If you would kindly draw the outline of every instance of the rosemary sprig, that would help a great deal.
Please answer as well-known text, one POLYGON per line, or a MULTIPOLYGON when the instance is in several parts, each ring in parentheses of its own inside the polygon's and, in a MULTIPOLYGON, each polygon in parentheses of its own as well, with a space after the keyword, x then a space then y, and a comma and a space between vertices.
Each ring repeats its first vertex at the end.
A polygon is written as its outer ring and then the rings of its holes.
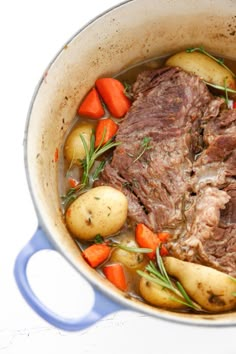
MULTIPOLYGON (((103 134, 99 147, 95 148, 95 135, 93 131, 90 140, 90 149, 83 135, 80 133, 80 138, 82 142, 85 152, 85 158, 80 162, 83 168, 83 172, 80 184, 73 188, 69 189, 65 196, 61 197, 63 202, 64 208, 70 203, 77 197, 77 193, 86 188, 89 184, 90 173, 93 166, 96 160, 107 151, 116 146, 120 145, 120 142, 115 142, 111 139, 104 144, 103 143, 105 138, 106 130, 105 128, 103 134)), ((91 176, 93 180, 97 179, 100 173, 105 165, 105 161, 101 161, 95 170, 92 176, 91 176)))
POLYGON ((221 58, 217 58, 215 57, 205 50, 203 46, 199 46, 201 47, 191 48, 187 48, 186 51, 187 53, 191 53, 197 51, 202 53, 209 57, 215 61, 220 65, 226 69, 228 71, 235 77, 236 77, 235 73, 231 71, 232 70, 228 68, 224 63, 223 59, 221 58))
MULTIPOLYGON (((112 247, 116 247, 124 250, 129 252, 138 253, 149 253, 153 251, 152 249, 146 248, 132 247, 126 246, 120 243, 109 240, 108 243, 109 246, 112 247)), ((104 239, 99 233, 97 236, 96 234, 94 241, 96 244, 103 243, 104 243, 104 239)))
POLYGON ((138 152, 138 156, 133 160, 133 164, 134 163, 142 157, 142 156, 145 152, 146 151, 150 149, 151 149, 151 144, 150 144, 152 139, 149 137, 144 137, 141 143, 140 148, 141 148, 139 154, 138 152))
POLYGON ((157 284, 164 288, 166 288, 174 294, 170 298, 175 301, 180 303, 197 311, 204 311, 201 307, 190 299, 180 282, 175 282, 170 279, 167 273, 161 255, 160 257, 159 247, 156 251, 156 256, 158 268, 151 261, 146 268, 147 273, 139 270, 138 269, 137 273, 148 280, 157 284))
POLYGON ((129 252, 136 253, 150 253, 154 250, 147 248, 131 247, 123 245, 124 244, 116 243, 112 243, 111 245, 112 247, 116 247, 124 250, 129 252))
POLYGON ((212 83, 206 82, 208 81, 203 80, 205 84, 212 87, 217 89, 222 90, 228 93, 236 93, 236 90, 223 86, 214 84, 212 83))

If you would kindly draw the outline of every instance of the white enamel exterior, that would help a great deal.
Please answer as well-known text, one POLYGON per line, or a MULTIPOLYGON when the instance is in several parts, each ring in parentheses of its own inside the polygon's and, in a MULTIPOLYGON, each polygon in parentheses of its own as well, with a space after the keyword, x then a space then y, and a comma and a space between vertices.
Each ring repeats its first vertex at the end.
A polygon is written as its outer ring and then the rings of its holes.
POLYGON ((107 75, 112 75, 122 70, 126 67, 148 58, 165 55, 187 47, 203 45, 208 50, 230 58, 236 58, 236 1, 230 0, 134 0, 126 2, 102 15, 83 28, 69 41, 49 66, 39 85, 31 106, 27 123, 25 138, 25 154, 27 175, 32 196, 40 224, 56 247, 80 273, 84 275, 94 286, 100 289, 113 299, 134 309, 155 316, 176 321, 181 321, 193 324, 220 325, 229 325, 236 324, 236 314, 214 315, 201 317, 174 313, 154 308, 136 301, 127 299, 120 292, 116 291, 98 276, 83 260, 78 249, 68 233, 61 214, 57 186, 58 175, 57 164, 54 160, 55 150, 60 148, 65 132, 73 119, 79 102, 92 85, 97 77, 107 75))

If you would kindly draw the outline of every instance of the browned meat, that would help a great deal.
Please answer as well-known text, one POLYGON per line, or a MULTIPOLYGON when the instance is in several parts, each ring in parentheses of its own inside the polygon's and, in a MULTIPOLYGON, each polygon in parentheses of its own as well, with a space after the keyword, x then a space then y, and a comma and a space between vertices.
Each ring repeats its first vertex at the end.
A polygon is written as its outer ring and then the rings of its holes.
POLYGON ((125 193, 129 203, 128 216, 131 223, 144 223, 154 231, 166 230, 171 232, 173 237, 167 246, 171 255, 185 260, 202 263, 232 274, 236 275, 236 214, 235 210, 236 200, 235 182, 236 168, 236 110, 223 110, 223 99, 214 97, 203 82, 196 76, 185 72, 177 68, 164 68, 153 71, 148 71, 139 75, 133 87, 134 101, 130 110, 120 125, 116 140, 122 143, 115 150, 111 161, 107 165, 95 185, 111 185, 125 193))

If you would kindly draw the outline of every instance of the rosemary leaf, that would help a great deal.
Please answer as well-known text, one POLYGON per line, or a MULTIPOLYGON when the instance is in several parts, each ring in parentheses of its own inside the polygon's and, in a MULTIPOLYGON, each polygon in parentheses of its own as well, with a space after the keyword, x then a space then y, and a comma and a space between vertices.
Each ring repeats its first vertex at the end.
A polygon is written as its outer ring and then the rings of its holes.
POLYGON ((165 277, 168 283, 171 284, 171 282, 167 273, 165 267, 163 263, 162 258, 160 255, 159 247, 157 247, 156 251, 156 255, 157 261, 160 271, 163 276, 164 277, 165 277))
POLYGON ((104 242, 104 238, 99 234, 97 234, 94 239, 94 243, 97 244, 105 243, 104 242))
POLYGON ((105 161, 101 161, 99 165, 97 167, 93 174, 92 178, 94 179, 92 180, 96 180, 98 177, 100 173, 103 169, 105 165, 106 162, 105 161))
POLYGON ((225 101, 228 108, 229 106, 229 101, 227 88, 226 83, 226 77, 224 80, 225 95, 225 101))
POLYGON ((180 292, 186 301, 186 303, 187 303, 189 307, 191 307, 196 310, 201 310, 200 306, 192 301, 186 292, 181 283, 177 281, 176 284, 176 285, 178 288, 180 292))
POLYGON ((165 282, 160 279, 156 277, 152 276, 145 272, 140 270, 137 270, 137 273, 142 277, 163 287, 164 288, 169 288, 169 287, 165 282))
POLYGON ((227 93, 236 93, 236 90, 223 86, 210 83, 204 80, 203 80, 205 83, 207 85, 217 89, 222 90, 226 92, 227 90, 227 93))
POLYGON ((142 156, 145 152, 147 150, 151 149, 151 147, 150 143, 152 139, 149 137, 144 137, 142 141, 140 146, 141 148, 140 152, 139 152, 137 157, 134 159, 133 163, 134 163, 142 157, 142 156))
POLYGON ((125 250, 129 252, 138 253, 148 253, 152 252, 152 249, 147 248, 131 247, 127 246, 117 243, 116 243, 113 245, 121 249, 125 250))

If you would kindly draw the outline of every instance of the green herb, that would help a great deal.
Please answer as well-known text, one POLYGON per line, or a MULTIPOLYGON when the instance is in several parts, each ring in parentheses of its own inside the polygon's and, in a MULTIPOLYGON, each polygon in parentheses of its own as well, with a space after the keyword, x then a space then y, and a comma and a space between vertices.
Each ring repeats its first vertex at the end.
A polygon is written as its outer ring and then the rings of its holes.
MULTIPOLYGON (((107 151, 121 144, 119 142, 115 142, 111 139, 103 145, 103 143, 105 136, 106 130, 104 129, 103 135, 99 146, 95 149, 95 135, 93 131, 90 141, 90 150, 82 134, 80 136, 85 152, 85 158, 80 162, 83 168, 83 172, 81 180, 81 183, 77 186, 68 190, 67 194, 61 197, 65 208, 70 203, 77 197, 77 193, 86 188, 89 184, 89 175, 92 168, 96 160, 107 151)), ((101 161, 96 169, 93 174, 92 177, 93 180, 97 179, 100 173, 105 165, 105 161, 101 161)))
POLYGON ((201 307, 190 299, 180 282, 175 282, 170 279, 167 273, 161 255, 160 257, 159 247, 156 251, 156 256, 158 269, 152 261, 147 265, 146 270, 148 272, 145 272, 138 270, 137 273, 148 280, 157 284, 164 288, 170 290, 174 295, 169 298, 171 299, 193 309, 197 311, 203 311, 201 307))
POLYGON ((104 238, 99 234, 97 234, 94 239, 94 243, 96 244, 100 244, 104 243, 104 238))
POLYGON ((146 151, 150 149, 151 149, 151 145, 150 144, 152 139, 149 137, 144 137, 142 141, 140 146, 140 150, 137 157, 134 159, 133 163, 134 163, 142 157, 142 156, 145 152, 146 151))
POLYGON ((236 93, 236 90, 223 86, 214 84, 212 83, 206 82, 208 81, 203 80, 205 84, 212 87, 217 89, 222 90, 228 93, 236 93))
POLYGON ((125 96, 132 100, 133 100, 133 97, 132 88, 131 84, 130 84, 126 82, 122 83, 124 84, 124 92, 125 96))
POLYGON ((225 93, 225 101, 228 108, 229 106, 229 101, 227 88, 226 83, 226 79, 224 79, 224 83, 225 93))
MULTIPOLYGON (((235 282, 236 282, 236 278, 232 277, 233 276, 228 275, 229 278, 235 282)), ((232 296, 235 296, 236 298, 236 292, 234 292, 233 291, 232 296)))
POLYGON ((61 197, 62 201, 64 207, 66 207, 76 199, 76 194, 77 188, 70 188, 67 193, 66 195, 62 195, 61 197))
MULTIPOLYGON (((132 247, 126 246, 120 243, 110 240, 109 239, 108 244, 110 247, 119 248, 129 252, 138 253, 149 253, 153 251, 152 249, 146 248, 132 247)), ((97 234, 94 239, 94 243, 104 243, 104 238, 99 234, 97 234)))
POLYGON ((122 244, 118 243, 112 243, 112 247, 116 247, 124 250, 129 252, 138 253, 149 253, 153 251, 152 249, 146 248, 132 247, 126 246, 122 244))
POLYGON ((101 161, 99 165, 97 167, 95 171, 92 176, 93 180, 96 180, 98 177, 100 173, 103 169, 105 165, 106 161, 102 160, 104 161, 101 161))
POLYGON ((222 66, 228 71, 235 77, 236 77, 236 76, 224 63, 223 59, 221 58, 217 58, 212 55, 204 49, 204 47, 200 46, 202 47, 191 48, 187 48, 186 51, 187 53, 191 53, 197 51, 202 53, 209 57, 215 61, 220 65, 222 66))
MULTIPOLYGON (((115 142, 111 139, 108 141, 103 145, 102 146, 105 136, 105 131, 104 129, 104 133, 100 143, 99 145, 95 150, 95 136, 96 135, 92 134, 90 142, 90 150, 88 150, 88 146, 82 134, 80 134, 80 137, 82 141, 86 155, 85 159, 82 162, 83 169, 84 169, 82 177, 82 182, 81 184, 86 186, 88 184, 89 178, 89 173, 94 164, 95 161, 108 150, 116 146, 120 145, 120 142, 115 142)), ((98 170, 100 173, 101 169, 101 165, 100 163, 99 168, 95 173, 96 177, 98 174, 98 170)))

